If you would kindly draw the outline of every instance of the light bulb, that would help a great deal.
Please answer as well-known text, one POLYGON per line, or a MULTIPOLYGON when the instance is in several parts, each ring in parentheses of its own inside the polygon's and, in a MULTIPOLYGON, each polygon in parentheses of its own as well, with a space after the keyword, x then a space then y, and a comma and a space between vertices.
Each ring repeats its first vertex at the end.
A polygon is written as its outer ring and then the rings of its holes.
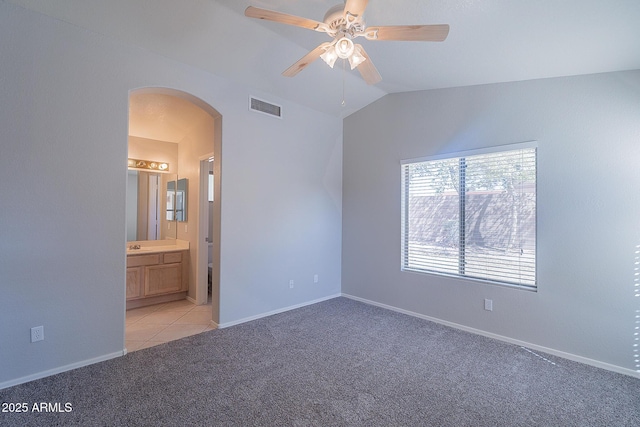
POLYGON ((350 39, 346 37, 342 37, 335 45, 335 49, 337 56, 343 59, 347 59, 353 53, 354 49, 354 44, 350 39))

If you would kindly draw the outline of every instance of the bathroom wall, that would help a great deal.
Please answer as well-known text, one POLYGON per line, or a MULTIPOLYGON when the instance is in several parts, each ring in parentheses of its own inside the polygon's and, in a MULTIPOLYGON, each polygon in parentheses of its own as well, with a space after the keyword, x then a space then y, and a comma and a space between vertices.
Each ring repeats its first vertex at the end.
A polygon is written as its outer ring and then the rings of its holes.
POLYGON ((194 300, 196 299, 197 272, 200 267, 198 263, 197 250, 199 241, 198 237, 199 207, 201 203, 209 203, 206 199, 200 201, 200 160, 203 156, 212 155, 214 151, 215 123, 214 118, 210 116, 205 116, 200 123, 194 126, 189 132, 179 143, 179 177, 188 179, 188 210, 187 221, 178 224, 177 239, 188 240, 190 244, 189 290, 188 296, 194 300))
POLYGON ((132 136, 128 136, 129 143, 128 150, 128 157, 146 160, 155 160, 161 162, 165 162, 169 163, 170 168, 169 172, 174 173, 178 170, 179 165, 178 160, 178 144, 169 142, 132 136))
MULTIPOLYGON (((219 111, 222 117, 220 312, 220 323, 229 324, 339 294, 340 290, 341 219, 342 121, 153 53, 7 3, 0 1, 0 97, 0 128, 2 142, 0 160, 0 192, 12 209, 0 209, 0 294, 0 388, 122 355, 124 347, 125 283, 125 218, 129 91, 144 87, 169 87, 193 94, 219 111), (247 104, 250 94, 280 104, 286 113, 282 121, 248 111, 247 104), (30 343, 30 327, 44 325, 44 341, 30 343), (319 283, 313 283, 313 274, 319 274, 319 283), (295 288, 289 288, 289 279, 295 280, 295 288)), ((213 8, 217 19, 243 19, 215 2, 201 6, 213 8)), ((261 35, 265 41, 275 36, 265 29, 261 35)))
POLYGON ((153 160, 161 162, 167 162, 169 165, 169 173, 161 174, 160 186, 161 190, 159 195, 161 211, 160 220, 160 239, 176 239, 178 226, 175 221, 167 221, 166 215, 164 209, 166 205, 166 190, 168 182, 175 181, 179 171, 179 152, 177 143, 168 142, 132 136, 127 137, 129 142, 128 149, 128 154, 129 158, 145 160, 153 160))
MULTIPOLYGON (((158 160, 170 163, 170 173, 163 175, 162 188, 166 188, 167 181, 175 181, 176 177, 187 180, 187 212, 186 221, 167 221, 163 211, 161 219, 161 230, 163 238, 174 238, 189 241, 190 245, 189 274, 189 289, 188 296, 194 300, 196 299, 197 272, 199 267, 197 253, 199 241, 197 231, 199 221, 200 189, 200 158, 213 155, 214 149, 215 127, 215 118, 209 114, 198 115, 200 121, 192 125, 183 139, 176 143, 129 136, 129 156, 133 158, 158 160)), ((163 207, 165 201, 163 193, 163 207)), ((203 203, 209 203, 205 199, 203 203)))

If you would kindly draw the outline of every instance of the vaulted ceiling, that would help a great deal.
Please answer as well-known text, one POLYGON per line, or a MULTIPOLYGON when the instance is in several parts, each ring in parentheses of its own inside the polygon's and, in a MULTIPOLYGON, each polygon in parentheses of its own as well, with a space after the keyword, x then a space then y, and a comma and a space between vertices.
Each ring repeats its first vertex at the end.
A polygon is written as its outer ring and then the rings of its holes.
POLYGON ((293 78, 282 77, 282 72, 312 49, 329 38, 323 33, 245 17, 244 10, 250 5, 322 21, 326 11, 340 0, 179 0, 6 0, 47 15, 191 65, 251 87, 265 94, 290 100, 328 114, 343 117, 389 93, 634 69, 640 69, 640 1, 636 0, 370 0, 364 16, 367 25, 450 24, 448 39, 442 43, 361 41, 383 78, 376 86, 366 85, 357 71, 343 70, 338 64, 333 70, 319 59, 293 78))

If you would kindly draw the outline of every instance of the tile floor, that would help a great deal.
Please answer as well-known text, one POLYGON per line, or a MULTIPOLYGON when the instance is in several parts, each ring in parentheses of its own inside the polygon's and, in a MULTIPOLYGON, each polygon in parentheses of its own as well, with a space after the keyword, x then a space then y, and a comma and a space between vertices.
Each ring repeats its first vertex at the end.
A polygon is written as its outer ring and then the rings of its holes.
POLYGON ((126 313, 125 344, 128 352, 139 350, 207 331, 215 328, 211 322, 212 316, 212 307, 210 302, 206 305, 196 305, 185 299, 177 301, 160 304, 128 310, 126 313))

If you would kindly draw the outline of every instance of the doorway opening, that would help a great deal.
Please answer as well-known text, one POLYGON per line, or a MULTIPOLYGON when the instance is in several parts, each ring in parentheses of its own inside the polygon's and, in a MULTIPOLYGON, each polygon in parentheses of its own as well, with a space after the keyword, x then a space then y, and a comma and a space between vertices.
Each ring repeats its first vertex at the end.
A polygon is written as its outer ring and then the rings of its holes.
POLYGON ((215 177, 215 156, 213 152, 200 158, 200 199, 207 202, 200 205, 200 221, 199 226, 205 239, 200 240, 201 249, 198 251, 199 263, 203 268, 199 268, 198 273, 197 303, 201 304, 208 300, 213 300, 214 290, 217 294, 219 287, 219 274, 215 276, 214 272, 219 270, 219 252, 216 251, 215 239, 214 235, 219 235, 214 226, 216 214, 215 208, 216 204, 215 177), (206 281, 207 287, 203 287, 206 281))
POLYGON ((167 88, 144 88, 131 91, 129 95, 129 164, 127 194, 127 247, 134 250, 147 247, 179 248, 157 256, 159 265, 139 265, 141 252, 127 251, 127 309, 125 338, 128 351, 179 338, 216 327, 219 322, 220 210, 221 116, 213 107, 189 93, 167 88), (148 172, 132 181, 131 159, 144 159, 169 165, 168 169, 152 174, 148 172), (149 284, 151 278, 166 273, 159 282, 175 280, 177 285, 160 291, 149 284), (209 188, 210 176, 216 175, 213 185, 209 188), (134 187, 138 190, 135 197, 131 194, 134 187), (176 333, 181 328, 184 335, 176 333), (134 263, 128 261, 137 256, 134 263))

